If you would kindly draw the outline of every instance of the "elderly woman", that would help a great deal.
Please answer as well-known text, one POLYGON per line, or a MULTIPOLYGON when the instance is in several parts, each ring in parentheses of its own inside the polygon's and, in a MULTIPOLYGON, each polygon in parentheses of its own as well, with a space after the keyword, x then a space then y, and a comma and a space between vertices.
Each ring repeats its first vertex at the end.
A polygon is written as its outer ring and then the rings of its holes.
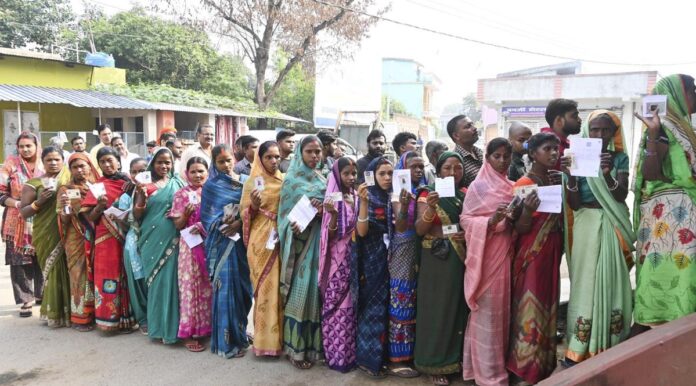
POLYGON ((39 155, 40 151, 37 137, 29 132, 23 132, 18 137, 16 143, 18 154, 7 157, 0 172, 0 205, 4 206, 2 225, 2 237, 5 243, 5 263, 10 266, 10 274, 14 298, 17 305, 21 304, 20 317, 28 317, 32 315, 32 305, 36 299, 37 304, 41 302, 43 283, 43 279, 32 241, 32 218, 25 219, 20 215, 22 186, 29 180, 43 173, 43 166, 39 155))
POLYGON ((612 112, 605 110, 596 110, 590 114, 583 129, 583 137, 602 139, 601 177, 575 177, 570 174, 568 157, 562 157, 562 168, 568 179, 565 189, 568 202, 573 211, 573 240, 583 240, 574 244, 566 251, 571 283, 571 290, 568 311, 567 335, 569 342, 565 357, 566 364, 577 363, 608 349, 626 339, 630 331, 632 308, 632 292, 629 276, 629 269, 633 263, 632 252, 635 238, 631 225, 629 212, 625 202, 628 191, 629 159, 625 152, 620 118, 612 112))

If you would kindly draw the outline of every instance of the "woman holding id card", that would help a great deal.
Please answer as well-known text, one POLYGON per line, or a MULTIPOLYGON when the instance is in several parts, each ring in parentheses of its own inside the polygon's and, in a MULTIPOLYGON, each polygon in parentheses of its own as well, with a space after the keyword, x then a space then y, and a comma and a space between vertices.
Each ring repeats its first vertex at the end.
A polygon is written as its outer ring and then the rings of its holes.
POLYGON ((495 138, 487 144, 485 161, 476 178, 470 185, 464 201, 460 222, 466 236, 467 254, 465 269, 464 292, 466 301, 471 311, 465 334, 463 354, 463 380, 475 380, 478 385, 508 385, 508 375, 505 365, 507 344, 509 336, 510 305, 510 265, 513 253, 512 220, 515 208, 507 208, 513 200, 512 181, 506 178, 512 157, 512 146, 506 138, 495 138))
POLYGON ((247 247, 247 259, 249 264, 250 276, 254 291, 254 309, 253 313, 254 331, 254 353, 258 356, 270 356, 277 357, 282 354, 282 322, 283 308, 281 303, 279 290, 280 270, 279 249, 277 231, 277 217, 283 174, 279 171, 280 155, 278 144, 273 141, 266 141, 260 145, 251 167, 250 175, 244 185, 241 204, 244 243, 247 247))
POLYGON ((135 193, 133 212, 135 219, 140 222, 140 235, 138 242, 147 289, 147 309, 148 337, 161 341, 166 344, 172 344, 178 342, 179 307, 178 284, 177 280, 179 244, 178 232, 168 214, 171 208, 174 195, 185 184, 173 170, 174 156, 168 148, 156 148, 147 169, 151 174, 152 184, 138 184, 135 193))
POLYGON ((228 144, 215 145, 212 151, 212 162, 209 179, 202 188, 200 215, 202 223, 207 234, 205 241, 207 271, 211 278, 213 287, 211 351, 224 358, 236 358, 244 356, 250 343, 246 331, 248 321, 247 316, 251 308, 252 293, 245 247, 239 236, 243 224, 237 215, 242 193, 242 185, 237 174, 233 174, 234 157, 228 144))
POLYGON ((386 157, 378 157, 371 161, 366 170, 374 173, 376 184, 368 187, 365 183, 359 186, 357 194, 360 198, 356 228, 357 232, 356 241, 352 248, 353 268, 353 286, 358 289, 357 308, 357 366, 373 379, 386 377, 383 367, 386 356, 386 343, 383 338, 387 332, 389 293, 389 272, 388 268, 389 246, 393 233, 391 194, 392 187, 393 165, 386 157))
POLYGON ((70 304, 69 279, 63 248, 57 226, 57 211, 56 180, 63 166, 63 155, 61 150, 55 147, 50 146, 43 149, 41 157, 46 173, 42 176, 30 179, 23 185, 20 214, 26 219, 33 217, 33 228, 32 241, 35 248, 38 261, 43 273, 44 284, 43 300, 41 306, 41 317, 47 321, 49 327, 61 327, 70 325, 70 304))
POLYGON ((438 178, 453 177, 455 185, 455 196, 440 198, 433 183, 420 191, 417 201, 415 226, 417 234, 422 237, 422 248, 417 293, 416 338, 414 362, 417 370, 431 376, 435 385, 449 385, 449 375, 461 372, 462 345, 466 322, 467 310, 463 295, 464 261, 466 252, 464 242, 464 233, 458 230, 459 217, 465 195, 462 183, 464 173, 463 160, 458 153, 449 151, 443 153, 438 160, 436 168, 438 178))
POLYGON ((71 318, 72 327, 81 332, 91 331, 94 327, 94 298, 93 283, 88 276, 88 266, 92 263, 88 261, 85 249, 85 238, 86 228, 85 224, 78 216, 84 199, 89 191, 88 183, 94 183, 99 176, 97 169, 92 165, 89 156, 85 153, 73 153, 68 160, 68 167, 70 171, 70 181, 58 187, 57 194, 59 201, 58 209, 60 218, 58 223, 60 234, 65 250, 67 264, 70 281, 71 309, 71 318))
POLYGON ((191 352, 205 351, 205 347, 197 339, 211 335, 211 327, 210 320, 211 308, 212 288, 206 266, 205 251, 200 238, 196 241, 201 244, 189 245, 183 234, 185 228, 191 234, 205 237, 205 231, 201 222, 200 213, 201 190, 208 177, 208 163, 201 157, 194 156, 187 161, 186 169, 189 185, 181 189, 174 194, 173 204, 168 216, 172 219, 176 228, 182 233, 179 242, 178 271, 179 303, 180 319, 179 318, 178 338, 184 340, 184 346, 191 352))
POLYGON ((356 323, 354 303, 350 285, 351 273, 351 244, 357 218, 355 191, 353 187, 357 178, 357 164, 349 157, 343 157, 334 162, 328 183, 323 216, 320 247, 319 274, 319 285, 322 298, 322 335, 327 365, 332 369, 346 373, 355 367, 356 336, 356 323))

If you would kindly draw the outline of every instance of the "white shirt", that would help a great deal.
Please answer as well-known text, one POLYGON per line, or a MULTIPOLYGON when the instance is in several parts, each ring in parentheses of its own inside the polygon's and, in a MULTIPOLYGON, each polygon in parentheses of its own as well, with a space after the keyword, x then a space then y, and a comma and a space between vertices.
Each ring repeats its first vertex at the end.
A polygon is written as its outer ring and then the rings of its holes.
POLYGON ((188 148, 184 152, 181 157, 179 166, 178 171, 180 176, 185 179, 186 177, 186 167, 188 160, 196 156, 205 159, 208 164, 209 171, 212 167, 211 158, 202 148, 199 143, 195 143, 188 148))
POLYGON ((126 156, 120 156, 121 166, 121 167, 120 171, 124 173, 129 174, 131 161, 140 157, 138 154, 131 152, 128 151, 126 156))

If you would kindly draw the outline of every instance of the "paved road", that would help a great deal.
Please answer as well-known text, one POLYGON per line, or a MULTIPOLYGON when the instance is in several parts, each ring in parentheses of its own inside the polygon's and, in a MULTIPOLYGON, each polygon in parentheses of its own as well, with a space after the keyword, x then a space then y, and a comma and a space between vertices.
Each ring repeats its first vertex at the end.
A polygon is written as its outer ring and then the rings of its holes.
MULTIPOLYGON (((369 380, 358 370, 344 375, 333 371, 324 366, 318 366, 306 371, 297 370, 285 359, 260 359, 248 352, 245 358, 225 360, 208 352, 190 353, 182 345, 166 346, 153 342, 138 333, 106 337, 97 332, 80 333, 68 328, 50 329, 38 320, 39 308, 34 306, 34 317, 26 319, 18 318, 18 308, 14 304, 10 282, 9 266, 0 265, 0 384, 27 385, 33 384, 50 385, 98 385, 115 384, 160 385, 213 385, 228 384, 297 386, 302 385, 359 385, 373 383, 383 385, 424 385, 431 384, 426 376, 415 379, 403 380, 392 377, 378 381, 369 380)), ((4 257, 0 251, 0 262, 4 265, 4 257)), ((4 245, 0 243, 0 250, 4 253, 4 245)), ((460 379, 454 384, 465 384, 460 379)))

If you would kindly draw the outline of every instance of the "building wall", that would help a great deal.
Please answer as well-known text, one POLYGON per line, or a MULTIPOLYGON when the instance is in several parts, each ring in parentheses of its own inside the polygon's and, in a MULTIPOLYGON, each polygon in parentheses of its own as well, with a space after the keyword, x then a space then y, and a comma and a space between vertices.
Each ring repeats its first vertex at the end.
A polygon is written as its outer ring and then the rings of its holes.
POLYGON ((73 89, 85 89, 89 88, 93 67, 79 64, 69 64, 55 61, 30 58, 24 58, 8 56, 4 56, 0 61, 0 84, 22 85, 33 86, 53 87, 73 89))
MULTIPOLYGON (((63 131, 67 132, 82 131, 92 132, 93 128, 92 119, 89 109, 60 104, 49 104, 21 103, 20 108, 22 112, 39 112, 39 130, 42 132, 56 132, 63 131)), ((4 115, 4 110, 17 111, 17 102, 0 102, 0 127, 5 128, 4 115)), ((4 146, 0 146, 0 159, 3 159, 7 156, 4 151, 4 146)), ((3 129, 2 141, 5 142, 5 133, 3 129)))
POLYGON ((424 76, 421 66, 414 61, 408 60, 383 59, 382 66, 382 95, 389 95, 392 100, 397 100, 403 103, 408 113, 413 115, 419 118, 423 118, 424 90, 424 76))

